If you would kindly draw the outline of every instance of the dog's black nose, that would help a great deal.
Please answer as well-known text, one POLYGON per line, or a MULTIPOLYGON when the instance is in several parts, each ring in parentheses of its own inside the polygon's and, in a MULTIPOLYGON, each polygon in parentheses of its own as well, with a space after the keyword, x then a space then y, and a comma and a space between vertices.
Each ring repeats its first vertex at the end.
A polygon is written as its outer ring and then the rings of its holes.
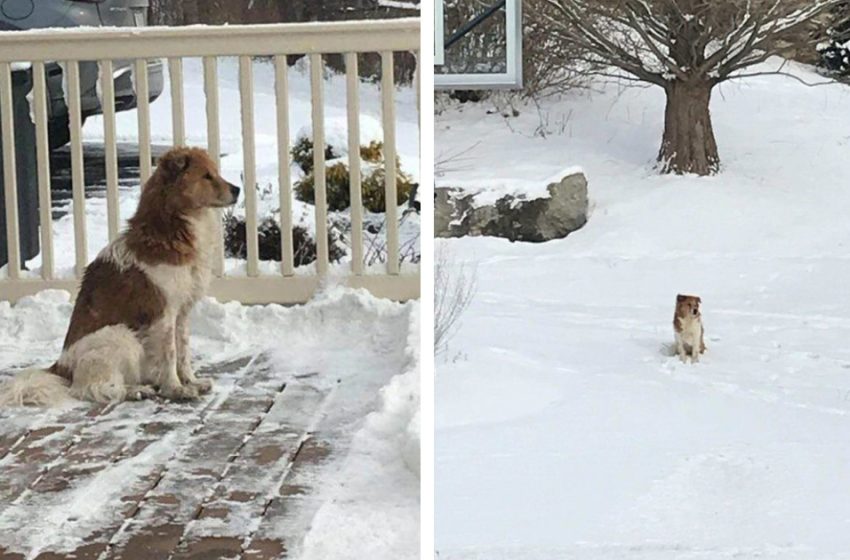
POLYGON ((230 191, 233 198, 234 202, 239 199, 238 198, 240 193, 240 188, 232 184, 229 184, 230 191))
POLYGON ((693 309, 693 314, 696 315, 699 313, 698 309, 694 308, 696 309, 693 309))

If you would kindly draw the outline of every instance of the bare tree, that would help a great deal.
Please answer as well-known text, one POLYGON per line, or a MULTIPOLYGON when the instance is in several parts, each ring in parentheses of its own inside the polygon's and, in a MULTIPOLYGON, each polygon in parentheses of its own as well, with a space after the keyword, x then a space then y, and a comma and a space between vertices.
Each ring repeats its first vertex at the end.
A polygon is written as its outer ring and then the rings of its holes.
POLYGON ((618 77, 663 87, 666 96, 664 132, 658 158, 662 172, 712 174, 719 170, 719 157, 709 110, 712 89, 723 81, 754 75, 744 71, 776 54, 781 55, 804 41, 817 41, 807 30, 816 19, 844 0, 531 0, 530 17, 541 18, 556 39, 581 51, 586 63, 619 69, 618 77))

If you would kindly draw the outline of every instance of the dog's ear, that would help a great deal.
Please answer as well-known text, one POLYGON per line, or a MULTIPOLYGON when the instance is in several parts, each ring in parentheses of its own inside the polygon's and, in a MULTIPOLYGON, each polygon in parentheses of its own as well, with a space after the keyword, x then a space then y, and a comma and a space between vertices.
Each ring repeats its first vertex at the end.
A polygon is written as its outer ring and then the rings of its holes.
POLYGON ((700 297, 696 297, 696 301, 697 303, 701 303, 701 301, 702 301, 700 297))
POLYGON ((677 302, 680 302, 685 301, 687 296, 680 294, 678 294, 677 297, 677 302))
POLYGON ((167 153, 160 159, 158 166, 163 169, 168 176, 173 177, 177 177, 188 169, 191 163, 191 158, 188 152, 180 150, 173 150, 167 153))

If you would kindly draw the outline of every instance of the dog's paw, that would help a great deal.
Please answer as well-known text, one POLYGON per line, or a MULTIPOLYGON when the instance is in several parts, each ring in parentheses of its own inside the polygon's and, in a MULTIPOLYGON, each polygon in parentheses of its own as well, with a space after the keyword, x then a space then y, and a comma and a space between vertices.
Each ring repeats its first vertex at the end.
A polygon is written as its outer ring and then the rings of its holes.
POLYGON ((199 378, 189 384, 191 386, 197 388, 199 394, 203 395, 208 393, 212 390, 213 384, 212 380, 208 378, 199 378))
POLYGON ((177 401, 185 401, 198 399, 200 394, 198 388, 192 385, 177 385, 175 386, 169 386, 160 388, 159 395, 166 399, 177 401))
POLYGON ((155 397, 157 393, 155 387, 148 385, 127 386, 127 391, 126 400, 137 401, 148 399, 155 397))

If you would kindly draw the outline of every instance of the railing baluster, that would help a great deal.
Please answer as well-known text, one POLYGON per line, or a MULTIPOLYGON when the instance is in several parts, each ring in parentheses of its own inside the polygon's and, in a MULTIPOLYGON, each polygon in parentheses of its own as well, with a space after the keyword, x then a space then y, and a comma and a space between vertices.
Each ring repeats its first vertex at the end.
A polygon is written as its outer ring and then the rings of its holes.
POLYGON ((42 268, 41 274, 43 279, 50 280, 54 278, 54 265, 52 215, 52 200, 50 179, 49 138, 47 123, 47 96, 45 72, 45 66, 43 62, 34 62, 32 68, 34 81, 33 86, 33 94, 37 155, 37 176, 39 196, 39 207, 41 242, 42 268))
POLYGON ((3 175, 5 194, 5 207, 8 271, 8 276, 12 281, 19 278, 21 269, 17 190, 16 162, 14 122, 14 110, 11 67, 9 63, 0 63, 0 116, 2 123, 3 175))
POLYGON ((381 51, 382 68, 381 87, 384 146, 383 147, 385 166, 385 188, 386 210, 385 216, 387 239, 387 269, 389 274, 394 275, 399 274, 400 267, 399 258, 399 227, 397 213, 396 154, 395 110, 394 101, 394 68, 392 51, 381 51))
POLYGON ((169 58, 168 61, 170 86, 170 90, 172 103, 172 138, 174 146, 180 146, 185 145, 185 122, 184 115, 182 58, 169 58))
MULTIPOLYGON (((217 167, 220 167, 220 135, 219 112, 218 77, 217 67, 218 61, 216 57, 209 56, 203 58, 204 80, 204 87, 206 103, 207 133, 207 148, 217 167)), ((222 219, 222 211, 218 211, 218 233, 213 260, 213 271, 216 276, 220 277, 224 275, 224 253, 222 219)))
MULTIPOLYGON (((421 93, 420 89, 421 81, 421 77, 420 58, 418 52, 413 52, 415 64, 415 70, 413 86, 416 96, 417 127, 419 132, 421 133, 421 93)), ((421 144, 419 147, 420 155, 421 157, 421 144)))
POLYGON ((85 203, 84 166, 83 156, 82 133, 79 63, 75 61, 67 61, 66 66, 68 73, 68 87, 67 98, 69 102, 69 118, 71 149, 71 165, 73 204, 73 212, 76 259, 75 272, 77 278, 81 278, 88 260, 87 255, 85 203))
POLYGON ((363 258, 363 217, 361 175, 360 140, 360 131, 359 120, 360 116, 359 99, 359 82, 357 53, 350 52, 345 54, 345 60, 347 91, 348 140, 349 162, 351 233, 352 261, 352 272, 356 275, 362 274, 364 265, 363 258))
POLYGON ((239 56, 239 78, 240 88, 244 175, 245 213, 247 252, 247 273, 249 277, 254 277, 259 275, 258 258, 257 198, 256 181, 255 152, 253 98, 253 75, 252 60, 250 56, 239 56))
POLYGON ((292 224, 292 201, 290 159, 288 84, 288 72, 287 57, 283 55, 276 55, 274 59, 275 73, 275 92, 276 96, 279 181, 280 224, 281 234, 281 271, 284 276, 290 276, 294 275, 292 224))
POLYGON ((142 185, 150 178, 152 172, 151 165, 152 160, 151 153, 150 121, 149 86, 147 60, 138 58, 135 62, 135 84, 137 101, 138 135, 140 181, 142 185))
POLYGON ((325 147, 323 93, 323 65, 322 54, 309 54, 311 78, 313 140, 314 165, 314 188, 315 222, 317 255, 316 268, 318 275, 323 276, 327 274, 328 266, 327 210, 325 160, 324 153, 325 147))
POLYGON ((106 188, 108 232, 110 242, 117 237, 120 220, 120 215, 118 185, 118 172, 116 138, 115 105, 115 100, 113 70, 112 60, 101 60, 100 65, 100 75, 102 96, 101 100, 103 111, 106 188))

